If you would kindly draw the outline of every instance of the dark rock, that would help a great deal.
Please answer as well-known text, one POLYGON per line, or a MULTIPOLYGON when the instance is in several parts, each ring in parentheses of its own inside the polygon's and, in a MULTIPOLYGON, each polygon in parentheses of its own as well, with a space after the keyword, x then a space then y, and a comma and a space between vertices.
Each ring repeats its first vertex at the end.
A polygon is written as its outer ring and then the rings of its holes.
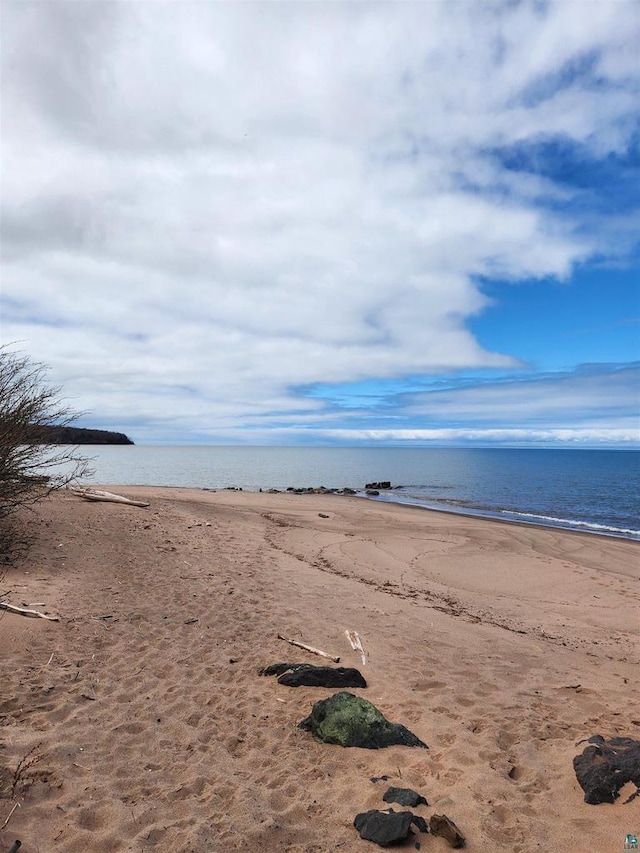
POLYGON ((296 668, 295 670, 286 672, 278 678, 278 683, 292 687, 305 686, 335 688, 367 688, 367 682, 359 671, 354 668, 336 667, 338 668, 309 666, 296 668))
POLYGON ((366 688, 367 682, 358 670, 354 668, 319 666, 309 664, 279 663, 267 667, 260 671, 260 675, 276 675, 280 684, 292 687, 307 686, 316 687, 343 688, 347 687, 358 688, 366 688))
POLYGON ((376 489, 366 489, 366 492, 365 492, 367 496, 379 496, 380 492, 376 489))
POLYGON ((336 744, 346 747, 355 747, 375 749, 396 745, 414 746, 428 748, 423 742, 401 724, 390 723, 373 704, 348 692, 341 692, 314 704, 310 715, 300 723, 299 727, 312 733, 314 737, 326 743, 336 744))
POLYGON ((447 816, 434 814, 430 817, 429 828, 433 835, 444 837, 450 844, 454 848, 460 848, 464 846, 465 842, 465 838, 454 822, 450 820, 447 816))
POLYGON ((413 815, 412 824, 416 826, 420 832, 427 833, 429 832, 429 829, 425 819, 418 815, 413 815))
POLYGON ((365 489, 384 490, 391 489, 391 481, 381 481, 379 482, 369 483, 365 485, 365 489))
POLYGON ((620 789, 628 782, 635 784, 637 789, 626 802, 636 797, 640 792, 640 742, 627 737, 614 737, 608 740, 596 734, 586 741, 592 745, 585 748, 582 754, 574 758, 573 764, 577 779, 584 792, 584 801, 589 804, 612 803, 618 798, 620 789))
POLYGON ((258 671, 261 676, 274 676, 272 675, 280 676, 285 672, 298 665, 298 664, 287 663, 283 662, 283 663, 272 664, 258 671))
POLYGON ((342 490, 342 494, 345 495, 353 495, 357 494, 356 490, 353 489, 348 487, 344 487, 342 490))
POLYGON ((377 810, 371 810, 355 816, 354 824, 362 839, 374 842, 382 847, 387 847, 402 841, 407 838, 414 816, 409 810, 397 813, 392 810, 385 812, 377 810))
POLYGON ((404 806, 415 807, 421 804, 428 805, 426 798, 411 789, 393 787, 389 787, 383 796, 383 802, 396 803, 404 806))
POLYGON ((307 494, 319 494, 323 495, 336 494, 340 492, 340 490, 336 488, 329 488, 324 486, 314 487, 296 487, 290 486, 285 490, 289 493, 300 495, 307 494))

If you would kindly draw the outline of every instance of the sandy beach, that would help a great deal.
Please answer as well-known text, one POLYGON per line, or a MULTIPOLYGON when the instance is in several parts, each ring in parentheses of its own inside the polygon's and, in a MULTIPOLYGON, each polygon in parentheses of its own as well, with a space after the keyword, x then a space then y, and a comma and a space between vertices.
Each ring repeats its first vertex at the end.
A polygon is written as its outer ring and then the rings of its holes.
MULTIPOLYGON (((61 617, 58 622, 0 613, 0 824, 1 853, 20 838, 22 853, 253 851, 303 853, 381 849, 360 839, 352 823, 357 813, 387 806, 381 798, 388 785, 417 789, 429 802, 413 810, 419 815, 447 814, 465 834, 468 851, 619 853, 627 833, 640 832, 638 801, 624 804, 636 787, 626 785, 615 804, 586 805, 571 763, 591 735, 640 737, 640 710, 637 699, 640 579, 638 542, 464 517, 334 495, 300 495, 109 486, 109 490, 151 502, 149 508, 86 502, 65 492, 52 496, 29 517, 35 542, 27 558, 7 571, 0 584, 1 599, 61 617), (324 688, 289 688, 257 672, 277 661, 323 663, 322 659, 277 639, 279 634, 313 645, 360 669, 369 687, 353 691, 374 703, 391 721, 403 723, 430 747, 426 750, 397 746, 382 750, 347 749, 320 743, 296 726, 316 701, 337 691, 324 688), (365 665, 347 641, 345 630, 358 631, 366 654, 365 665)), ((406 849, 451 850, 445 839, 418 833, 405 843, 406 849)))

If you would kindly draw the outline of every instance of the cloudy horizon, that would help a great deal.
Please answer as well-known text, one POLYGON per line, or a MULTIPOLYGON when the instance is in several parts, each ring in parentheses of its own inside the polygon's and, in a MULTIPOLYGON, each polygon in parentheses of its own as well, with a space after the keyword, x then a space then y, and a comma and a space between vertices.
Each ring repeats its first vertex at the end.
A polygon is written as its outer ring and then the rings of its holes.
POLYGON ((95 2, 3 2, 2 67, 2 275, 1 340, 45 364, 84 426, 125 431, 136 443, 369 444, 457 444, 635 447, 639 446, 640 310, 638 291, 640 6, 635 0, 540 2, 319 3, 95 2))

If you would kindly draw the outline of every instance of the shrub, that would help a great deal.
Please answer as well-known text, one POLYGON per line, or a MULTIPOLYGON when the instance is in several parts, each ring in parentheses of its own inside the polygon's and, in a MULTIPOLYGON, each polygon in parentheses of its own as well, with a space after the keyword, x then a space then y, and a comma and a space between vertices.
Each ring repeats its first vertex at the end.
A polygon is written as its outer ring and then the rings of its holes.
POLYGON ((79 454, 76 447, 58 446, 52 445, 46 427, 67 425, 79 417, 63 404, 60 397, 60 389, 47 385, 45 365, 31 361, 28 356, 5 347, 0 347, 0 540, 5 549, 12 543, 6 518, 21 508, 34 503, 52 492, 89 473, 87 460, 79 454))

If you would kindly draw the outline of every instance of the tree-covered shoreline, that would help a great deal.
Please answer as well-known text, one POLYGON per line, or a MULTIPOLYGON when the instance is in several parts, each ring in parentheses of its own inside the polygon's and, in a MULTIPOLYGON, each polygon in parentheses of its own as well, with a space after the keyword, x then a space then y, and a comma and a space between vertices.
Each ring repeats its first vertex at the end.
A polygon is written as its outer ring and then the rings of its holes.
POLYGON ((105 430, 53 425, 49 426, 38 426, 35 438, 39 443, 62 445, 133 445, 134 443, 128 436, 123 433, 105 430))

